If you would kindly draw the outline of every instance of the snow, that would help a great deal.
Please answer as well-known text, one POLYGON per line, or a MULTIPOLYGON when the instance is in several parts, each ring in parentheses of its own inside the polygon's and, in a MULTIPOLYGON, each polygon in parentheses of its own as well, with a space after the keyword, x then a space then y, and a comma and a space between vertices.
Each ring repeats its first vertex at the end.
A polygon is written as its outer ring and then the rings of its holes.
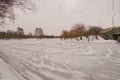
POLYGON ((1 59, 0 60, 0 80, 26 80, 21 76, 9 65, 1 59))
MULTIPOLYGON (((93 40, 89 42, 84 38, 83 40, 77 41, 73 39, 73 40, 67 39, 69 40, 51 39, 42 39, 14 40, 0 40, 0 58, 1 56, 0 63, 0 75, 0 80, 27 80, 90 80, 90 78, 97 80, 119 80, 120 78, 120 68, 119 70, 120 64, 120 45, 118 42, 111 40, 105 40, 102 38, 100 36, 98 40, 93 39, 93 40), (8 69, 3 69, 6 67, 8 69), (3 76, 4 73, 5 79, 3 76), (21 77, 23 78, 25 79, 21 79, 21 77)), ((90 39, 94 38, 91 35, 90 39)))

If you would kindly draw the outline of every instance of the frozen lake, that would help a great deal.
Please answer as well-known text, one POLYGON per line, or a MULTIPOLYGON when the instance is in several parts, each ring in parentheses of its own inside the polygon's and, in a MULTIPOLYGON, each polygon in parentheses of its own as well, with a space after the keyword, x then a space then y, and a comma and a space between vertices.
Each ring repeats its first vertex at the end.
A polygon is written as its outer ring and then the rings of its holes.
POLYGON ((84 41, 69 40, 51 39, 31 39, 27 40, 0 40, 0 55, 12 66, 22 75, 28 80, 120 80, 120 43, 114 42, 116 41, 111 41, 99 40, 90 42, 84 41))

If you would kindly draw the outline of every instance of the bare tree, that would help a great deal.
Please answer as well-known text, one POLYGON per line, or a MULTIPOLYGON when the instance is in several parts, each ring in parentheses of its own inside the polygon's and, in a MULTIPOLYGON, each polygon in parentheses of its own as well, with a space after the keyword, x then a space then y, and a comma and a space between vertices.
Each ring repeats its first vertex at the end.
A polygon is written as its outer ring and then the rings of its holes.
POLYGON ((18 35, 24 35, 24 31, 23 28, 19 27, 18 27, 16 31, 18 35))
POLYGON ((84 36, 85 29, 85 25, 81 23, 77 24, 75 24, 72 28, 72 30, 76 32, 77 41, 78 39, 79 41, 79 36, 82 41, 82 38, 83 34, 84 36))
POLYGON ((98 39, 98 36, 96 35, 99 35, 101 30, 102 30, 102 28, 97 26, 90 26, 89 31, 90 36, 91 35, 95 35, 96 39, 98 39))
POLYGON ((66 30, 63 30, 61 36, 60 35, 61 39, 71 38, 70 37, 70 32, 66 30))
POLYGON ((6 19, 11 20, 9 21, 14 21, 15 19, 14 9, 17 8, 21 9, 22 11, 27 10, 33 10, 35 5, 29 0, 0 0, 0 25, 4 24, 6 19))

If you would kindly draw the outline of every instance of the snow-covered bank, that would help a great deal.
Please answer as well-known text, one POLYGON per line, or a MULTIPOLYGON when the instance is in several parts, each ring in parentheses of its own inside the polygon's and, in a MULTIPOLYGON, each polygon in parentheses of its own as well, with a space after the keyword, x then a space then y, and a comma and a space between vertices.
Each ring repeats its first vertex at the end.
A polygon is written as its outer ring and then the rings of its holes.
POLYGON ((0 80, 25 80, 20 74, 13 69, 13 67, 12 67, 5 62, 5 61, 0 58, 0 80))

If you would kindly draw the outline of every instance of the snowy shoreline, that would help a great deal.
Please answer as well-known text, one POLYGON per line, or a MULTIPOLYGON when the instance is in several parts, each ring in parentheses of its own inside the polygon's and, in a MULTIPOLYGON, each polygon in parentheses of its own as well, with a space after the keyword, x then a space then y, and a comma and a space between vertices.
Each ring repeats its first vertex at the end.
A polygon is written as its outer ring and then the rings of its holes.
POLYGON ((0 80, 25 80, 16 70, 7 63, 2 59, 0 57, 0 80))

